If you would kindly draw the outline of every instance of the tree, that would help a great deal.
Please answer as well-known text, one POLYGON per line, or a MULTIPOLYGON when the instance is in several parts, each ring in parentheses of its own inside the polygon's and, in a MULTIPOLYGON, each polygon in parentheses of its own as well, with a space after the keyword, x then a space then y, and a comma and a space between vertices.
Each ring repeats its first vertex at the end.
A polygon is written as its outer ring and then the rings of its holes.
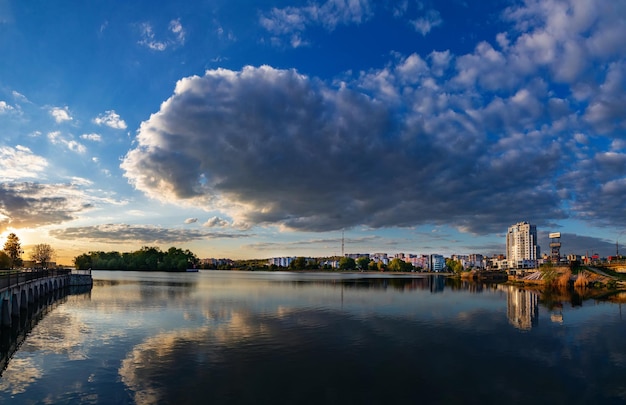
POLYGON ((297 269, 301 270, 306 268, 307 262, 305 258, 303 257, 297 257, 297 258, 293 260, 290 264, 290 267, 293 269, 297 269))
POLYGON ((369 257, 364 256, 360 256, 356 261, 356 263, 357 267, 361 270, 367 270, 369 265, 370 261, 369 257))
POLYGON ((4 251, 0 251, 0 269, 9 269, 11 265, 11 259, 4 251))
POLYGON ((23 252, 19 238, 15 233, 10 233, 8 236, 4 246, 4 250, 11 260, 11 269, 22 265, 22 261, 21 256, 24 252, 23 252))
POLYGON ((383 261, 379 261, 377 264, 377 266, 378 270, 382 272, 386 271, 387 266, 385 265, 383 261))
POLYGON ((116 251, 106 252, 99 251, 81 255, 74 258, 74 263, 77 269, 110 270, 155 271, 184 271, 189 268, 197 268, 199 264, 199 259, 190 251, 173 247, 169 248, 167 252, 163 252, 160 248, 144 246, 139 251, 121 253, 116 251))
POLYGON ((460 261, 451 259, 446 259, 446 266, 453 272, 457 274, 461 274, 462 273, 464 269, 462 264, 460 261))
POLYGON ((41 263, 42 268, 46 268, 55 254, 55 250, 48 244, 38 244, 33 247, 31 254, 31 259, 37 263, 41 263))
POLYGON ((352 270, 356 268, 356 263, 354 259, 350 257, 342 257, 339 261, 339 269, 342 270, 352 270))
POLYGON ((74 262, 76 269, 83 270, 91 269, 92 267, 92 259, 91 255, 87 254, 82 254, 74 258, 74 262))
POLYGON ((404 261, 398 258, 394 258, 389 264, 388 269, 393 272, 408 272, 410 271, 414 268, 411 264, 404 261))

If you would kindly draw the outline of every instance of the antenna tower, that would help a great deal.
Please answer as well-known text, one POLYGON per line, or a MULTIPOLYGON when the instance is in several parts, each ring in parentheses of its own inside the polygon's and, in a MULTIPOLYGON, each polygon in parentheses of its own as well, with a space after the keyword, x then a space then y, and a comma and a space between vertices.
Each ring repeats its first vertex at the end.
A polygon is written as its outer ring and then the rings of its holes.
POLYGON ((345 256, 344 251, 344 232, 342 229, 342 233, 341 250, 341 256, 343 257, 345 256))

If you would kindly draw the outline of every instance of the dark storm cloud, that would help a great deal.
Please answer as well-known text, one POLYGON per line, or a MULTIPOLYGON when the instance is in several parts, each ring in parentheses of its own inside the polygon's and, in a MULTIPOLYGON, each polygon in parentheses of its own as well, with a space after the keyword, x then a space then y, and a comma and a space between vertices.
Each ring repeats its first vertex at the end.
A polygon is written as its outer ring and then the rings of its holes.
POLYGON ((160 112, 144 123, 138 136, 139 145, 127 155, 122 165, 137 188, 159 198, 196 199, 199 204, 232 205, 233 212, 240 214, 241 220, 255 224, 276 223, 295 229, 321 231, 345 228, 362 223, 371 227, 410 226, 421 223, 453 223, 468 230, 481 233, 501 229, 499 225, 515 222, 520 216, 542 219, 563 217, 555 191, 543 174, 555 167, 559 154, 555 148, 543 148, 542 137, 515 135, 492 142, 478 131, 463 131, 468 116, 445 111, 430 118, 398 115, 385 104, 364 94, 343 88, 333 89, 293 71, 249 67, 240 72, 210 71, 203 77, 190 77, 179 82, 174 96, 164 103, 160 112))
MULTIPOLYGON (((365 225, 374 228, 444 223, 475 234, 498 232, 523 218, 544 227, 566 218, 592 219, 600 223, 626 226, 626 211, 619 197, 626 193, 623 135, 624 119, 620 114, 626 75, 626 50, 596 46, 608 29, 626 34, 626 28, 611 13, 612 7, 590 10, 589 20, 579 21, 581 5, 572 4, 573 12, 556 21, 552 17, 561 4, 550 0, 544 5, 530 1, 504 13, 516 28, 497 36, 498 45, 480 42, 471 54, 457 56, 435 52, 426 58, 414 54, 378 70, 359 73, 357 78, 332 85, 291 70, 247 67, 238 72, 222 69, 179 80, 173 96, 163 103, 160 110, 141 125, 136 147, 125 156, 122 166, 132 184, 154 198, 192 202, 201 207, 224 210, 237 223, 273 224, 299 230, 326 231, 365 225)), ((624 17, 626 9, 619 7, 613 11, 624 17)))
POLYGON ((92 242, 113 243, 141 242, 152 243, 163 243, 186 242, 205 239, 234 238, 247 237, 251 235, 216 233, 208 233, 194 230, 184 229, 171 229, 145 225, 109 224, 83 227, 72 227, 50 231, 50 235, 59 239, 68 240, 83 240, 92 242))
POLYGON ((0 183, 0 232, 5 230, 9 226, 14 228, 35 227, 62 223, 74 219, 81 213, 93 207, 92 203, 87 200, 86 196, 73 185, 63 184, 42 184, 26 182, 24 183, 0 183))
MULTIPOLYGON (((616 237, 617 235, 606 234, 606 238, 600 238, 574 234, 570 233, 562 233, 560 238, 561 246, 560 252, 562 257, 570 254, 591 255, 596 253, 604 257, 610 256, 616 254, 616 240, 611 241, 611 237, 616 237)), ((548 232, 539 232, 538 237, 542 255, 551 253, 549 234, 548 232)), ((626 248, 622 246, 624 241, 620 241, 621 250, 626 252, 626 248)), ((553 231, 558 233, 558 230, 553 231)))

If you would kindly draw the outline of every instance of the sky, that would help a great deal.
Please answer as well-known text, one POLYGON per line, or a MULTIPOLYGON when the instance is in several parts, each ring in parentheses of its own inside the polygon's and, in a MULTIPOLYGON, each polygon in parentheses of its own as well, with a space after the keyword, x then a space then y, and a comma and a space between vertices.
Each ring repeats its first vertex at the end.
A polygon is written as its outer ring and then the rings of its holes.
POLYGON ((237 0, 169 1, 42 1, 0 0, 0 241, 16 232, 26 253, 34 244, 49 243, 57 252, 56 262, 70 264, 75 256, 91 251, 133 251, 144 246, 187 248, 201 258, 266 258, 278 256, 326 256, 342 254, 342 236, 345 253, 492 254, 505 252, 505 233, 510 225, 524 221, 537 225, 542 252, 548 252, 548 232, 562 232, 563 253, 615 255, 617 245, 626 254, 626 143, 626 2, 611 0, 385 0, 241 1, 237 0))

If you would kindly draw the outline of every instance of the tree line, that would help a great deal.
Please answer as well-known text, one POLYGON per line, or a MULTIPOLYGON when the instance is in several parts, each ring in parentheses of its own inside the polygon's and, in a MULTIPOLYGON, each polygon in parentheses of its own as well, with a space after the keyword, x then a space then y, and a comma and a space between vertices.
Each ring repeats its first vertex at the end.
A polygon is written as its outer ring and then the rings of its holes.
MULTIPOLYGON (((291 270, 328 270, 351 271, 355 270, 366 271, 397 272, 409 272, 422 269, 415 267, 410 263, 404 261, 398 258, 394 258, 387 265, 381 261, 377 262, 365 256, 360 257, 356 259, 349 257, 311 258, 307 258, 300 256, 294 258, 286 269, 291 270), (337 268, 333 268, 328 262, 338 260, 337 268)), ((272 271, 283 270, 286 268, 275 265, 268 265, 266 260, 251 259, 245 260, 231 261, 227 263, 213 264, 209 264, 203 265, 203 268, 209 269, 230 270, 259 270, 272 271)))
POLYGON ((77 269, 82 270, 92 269, 93 270, 117 270, 140 271, 184 271, 189 268, 197 268, 200 260, 190 251, 177 248, 171 246, 167 251, 163 251, 156 247, 149 247, 145 246, 139 250, 132 252, 121 253, 116 251, 105 252, 101 251, 94 251, 82 254, 74 258, 74 264, 77 269))

